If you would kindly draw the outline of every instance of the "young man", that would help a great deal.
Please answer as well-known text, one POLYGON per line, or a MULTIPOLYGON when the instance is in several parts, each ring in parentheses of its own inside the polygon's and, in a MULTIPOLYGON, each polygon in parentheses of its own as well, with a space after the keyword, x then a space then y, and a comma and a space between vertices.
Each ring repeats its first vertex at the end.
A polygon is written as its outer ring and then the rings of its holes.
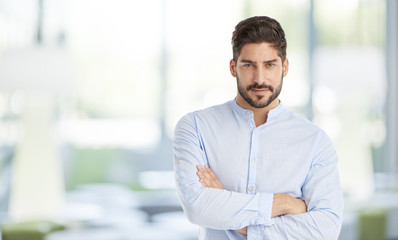
POLYGON ((237 81, 237 95, 235 99, 226 103, 187 114, 178 123, 175 130, 174 148, 176 184, 182 205, 190 221, 201 227, 200 239, 337 239, 341 228, 343 203, 337 167, 337 155, 329 139, 323 131, 305 119, 286 109, 278 99, 279 94, 282 88, 283 78, 288 72, 289 63, 286 57, 286 43, 284 31, 276 20, 268 17, 253 17, 242 21, 236 26, 232 38, 233 58, 230 62, 230 71, 237 81))

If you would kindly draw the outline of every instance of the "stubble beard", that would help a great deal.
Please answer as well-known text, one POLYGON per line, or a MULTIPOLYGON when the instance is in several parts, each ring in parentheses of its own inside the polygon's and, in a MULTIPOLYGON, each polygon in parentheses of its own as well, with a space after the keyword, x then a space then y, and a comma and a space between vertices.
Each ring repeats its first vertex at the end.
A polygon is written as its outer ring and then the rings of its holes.
POLYGON ((280 94, 282 88, 283 82, 283 76, 281 77, 281 81, 277 88, 275 90, 272 86, 264 84, 260 85, 256 83, 248 86, 246 89, 242 86, 240 84, 239 77, 237 76, 236 75, 238 90, 239 93, 246 102, 251 106, 255 108, 264 108, 266 107, 276 99, 277 99, 280 94), (262 99, 266 97, 267 96, 263 96, 257 95, 255 96, 256 100, 249 96, 249 90, 253 88, 258 88, 256 89, 267 88, 272 94, 265 101, 261 101, 262 99))

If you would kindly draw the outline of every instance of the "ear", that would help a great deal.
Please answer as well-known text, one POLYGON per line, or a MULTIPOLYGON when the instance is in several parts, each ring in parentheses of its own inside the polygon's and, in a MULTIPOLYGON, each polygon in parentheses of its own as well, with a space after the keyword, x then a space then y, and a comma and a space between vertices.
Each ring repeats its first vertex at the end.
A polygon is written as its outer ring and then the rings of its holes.
POLYGON ((232 58, 230 61, 230 71, 232 76, 235 77, 236 77, 236 64, 234 60, 232 58))
POLYGON ((289 67, 289 62, 287 58, 286 57, 283 63, 283 77, 285 77, 287 75, 289 67))

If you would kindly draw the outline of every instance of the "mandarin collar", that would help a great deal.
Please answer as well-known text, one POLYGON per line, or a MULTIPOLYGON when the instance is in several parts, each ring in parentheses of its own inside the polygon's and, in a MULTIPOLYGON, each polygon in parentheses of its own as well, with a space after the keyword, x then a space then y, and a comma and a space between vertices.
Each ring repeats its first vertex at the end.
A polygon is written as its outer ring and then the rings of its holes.
MULTIPOLYGON (((241 115, 247 116, 251 116, 253 115, 253 111, 248 109, 245 109, 239 106, 236 101, 236 97, 232 102, 232 106, 235 111, 241 115)), ((281 113, 284 108, 284 107, 280 100, 279 101, 279 105, 276 107, 270 110, 268 114, 268 119, 267 121, 271 120, 275 118, 281 113)))

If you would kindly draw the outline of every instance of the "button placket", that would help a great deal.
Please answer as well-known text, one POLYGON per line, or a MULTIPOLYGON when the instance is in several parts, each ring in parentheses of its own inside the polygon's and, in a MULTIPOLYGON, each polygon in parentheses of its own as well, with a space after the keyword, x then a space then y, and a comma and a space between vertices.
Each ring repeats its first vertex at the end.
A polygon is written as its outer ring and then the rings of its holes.
POLYGON ((256 191, 255 186, 256 181, 257 163, 256 159, 257 155, 258 143, 258 138, 257 129, 253 129, 251 137, 251 146, 249 160, 249 173, 248 180, 247 193, 250 194, 255 194, 256 191))
POLYGON ((247 109, 246 113, 248 117, 248 123, 250 128, 253 129, 255 128, 254 116, 252 111, 248 110, 247 109))

